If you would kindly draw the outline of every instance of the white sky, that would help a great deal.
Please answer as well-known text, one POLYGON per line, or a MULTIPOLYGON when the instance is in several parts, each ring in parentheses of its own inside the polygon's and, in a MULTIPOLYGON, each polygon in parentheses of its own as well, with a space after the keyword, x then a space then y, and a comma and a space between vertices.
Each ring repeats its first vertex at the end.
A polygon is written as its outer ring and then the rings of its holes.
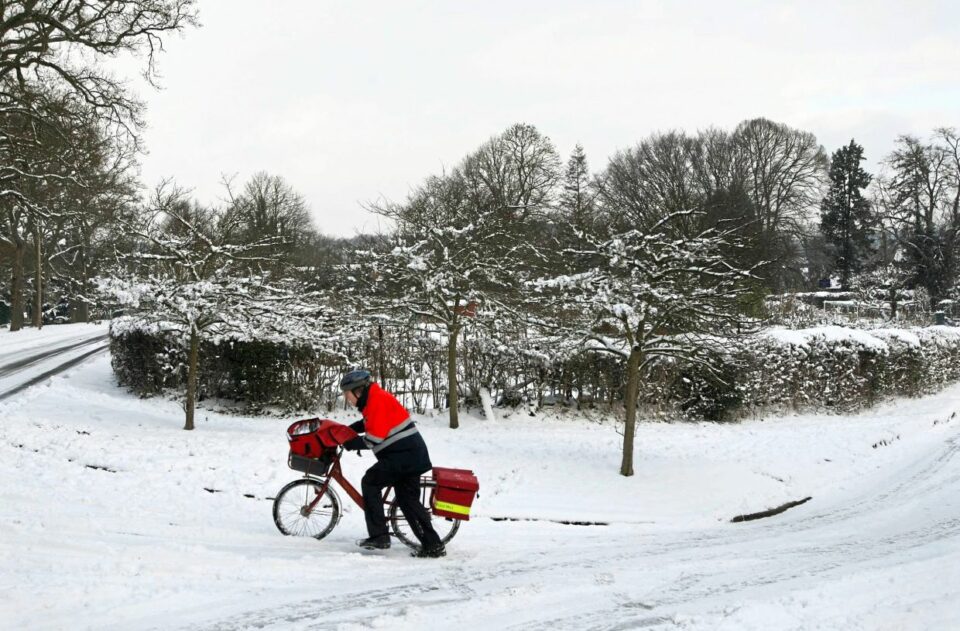
POLYGON ((212 202, 222 195, 221 174, 237 174, 238 185, 259 169, 282 176, 308 199, 320 230, 335 236, 377 230, 378 219, 362 210, 361 203, 383 198, 402 201, 410 189, 515 122, 531 122, 554 141, 564 161, 577 141, 584 145, 593 171, 599 171, 616 150, 626 148, 655 131, 676 128, 692 131, 711 125, 730 129, 743 119, 762 116, 813 132, 829 153, 854 138, 863 145, 873 170, 901 133, 925 136, 936 126, 960 126, 960 3, 953 1, 869 2, 665 1, 455 1, 201 0, 200 27, 168 40, 159 62, 164 90, 139 92, 149 107, 143 175, 148 186, 167 176, 192 189, 201 201, 212 202))

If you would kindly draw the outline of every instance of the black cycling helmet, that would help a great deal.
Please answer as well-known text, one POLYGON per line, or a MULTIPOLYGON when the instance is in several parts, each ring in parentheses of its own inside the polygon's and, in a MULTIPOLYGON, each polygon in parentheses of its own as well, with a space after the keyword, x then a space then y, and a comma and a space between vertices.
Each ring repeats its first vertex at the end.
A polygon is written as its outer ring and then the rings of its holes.
POLYGON ((341 391, 346 391, 364 387, 372 383, 372 378, 370 372, 362 369, 348 372, 342 379, 340 383, 340 387, 341 391))

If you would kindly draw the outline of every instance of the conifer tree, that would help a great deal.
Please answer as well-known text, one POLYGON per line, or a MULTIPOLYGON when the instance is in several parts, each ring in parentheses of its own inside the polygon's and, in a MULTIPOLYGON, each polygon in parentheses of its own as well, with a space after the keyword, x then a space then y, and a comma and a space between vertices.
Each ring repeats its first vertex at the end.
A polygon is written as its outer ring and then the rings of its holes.
POLYGON ((591 180, 586 155, 582 146, 578 142, 567 163, 562 182, 562 190, 559 197, 560 210, 573 226, 581 230, 593 214, 595 207, 596 192, 591 185, 591 180))
POLYGON ((852 275, 860 271, 871 250, 869 236, 873 220, 871 204, 861 193, 870 183, 873 177, 859 165, 864 159, 862 147, 852 140, 850 144, 837 150, 832 156, 829 173, 830 187, 821 204, 821 231, 829 242, 836 248, 836 258, 835 269, 839 272, 842 286, 847 286, 852 275))

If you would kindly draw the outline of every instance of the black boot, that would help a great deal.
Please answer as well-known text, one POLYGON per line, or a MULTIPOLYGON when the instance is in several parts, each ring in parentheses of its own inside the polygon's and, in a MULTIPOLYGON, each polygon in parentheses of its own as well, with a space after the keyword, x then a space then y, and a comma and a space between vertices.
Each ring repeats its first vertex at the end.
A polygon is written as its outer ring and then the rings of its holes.
POLYGON ((410 555, 414 557, 425 558, 438 558, 446 555, 445 546, 441 543, 432 546, 422 547, 410 555))
POLYGON ((389 549, 391 544, 389 534, 382 535, 359 540, 356 542, 359 547, 372 550, 381 549, 389 549))

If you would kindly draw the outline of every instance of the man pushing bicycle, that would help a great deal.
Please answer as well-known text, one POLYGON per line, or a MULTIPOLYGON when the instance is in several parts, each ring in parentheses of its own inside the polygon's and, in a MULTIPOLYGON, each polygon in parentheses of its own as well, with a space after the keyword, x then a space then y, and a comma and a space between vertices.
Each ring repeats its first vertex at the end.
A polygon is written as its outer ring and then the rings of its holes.
POLYGON ((341 381, 340 386, 348 403, 357 407, 364 418, 350 425, 351 429, 363 435, 344 444, 344 448, 357 450, 370 448, 378 460, 363 476, 361 488, 364 501, 368 537, 357 542, 360 547, 367 549, 386 549, 390 547, 390 538, 382 501, 383 488, 393 486, 397 502, 412 531, 422 545, 412 556, 435 558, 445 556, 445 547, 431 524, 430 516, 420 501, 420 476, 432 468, 427 447, 410 414, 396 398, 373 381, 367 370, 354 370, 346 374, 341 381))

